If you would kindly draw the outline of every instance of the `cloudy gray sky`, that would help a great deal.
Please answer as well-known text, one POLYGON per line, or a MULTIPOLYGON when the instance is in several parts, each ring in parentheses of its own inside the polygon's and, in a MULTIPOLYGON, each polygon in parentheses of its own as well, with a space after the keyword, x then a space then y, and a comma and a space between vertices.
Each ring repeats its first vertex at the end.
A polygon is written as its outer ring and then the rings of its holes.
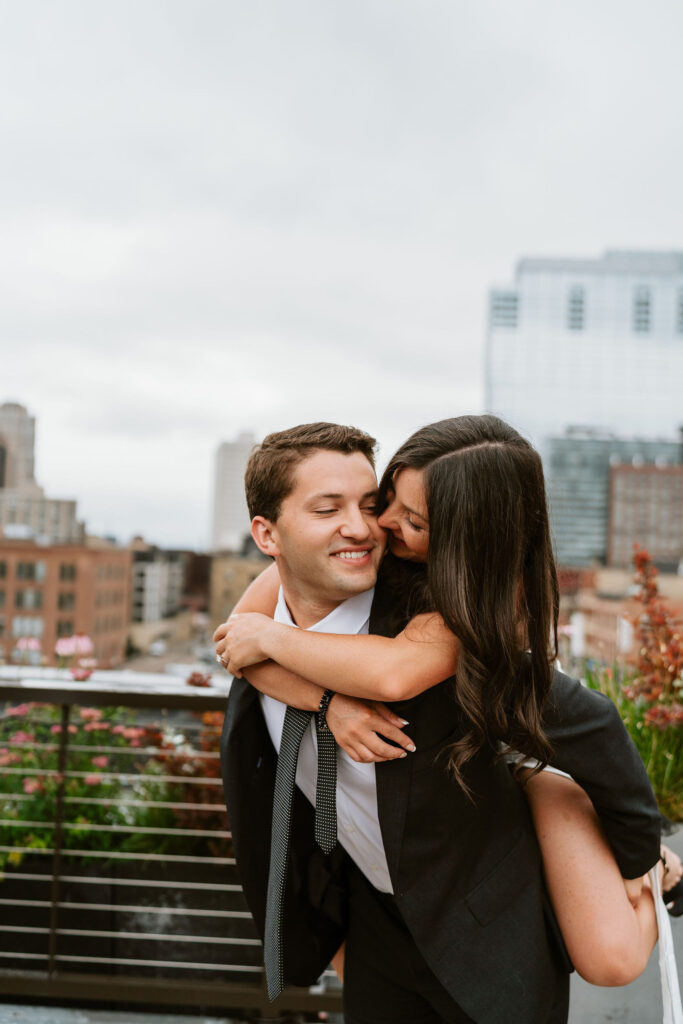
POLYGON ((482 409, 482 360, 487 288, 510 280, 520 255, 598 255, 606 248, 683 248, 683 61, 683 4, 678 0, 573 0, 572 4, 538 0, 117 0, 0 0, 0 400, 20 400, 38 418, 37 475, 51 497, 76 497, 91 530, 127 538, 136 531, 161 544, 207 545, 213 456, 218 443, 247 428, 258 433, 317 418, 357 423, 377 434, 385 457, 414 428, 435 418, 482 409))

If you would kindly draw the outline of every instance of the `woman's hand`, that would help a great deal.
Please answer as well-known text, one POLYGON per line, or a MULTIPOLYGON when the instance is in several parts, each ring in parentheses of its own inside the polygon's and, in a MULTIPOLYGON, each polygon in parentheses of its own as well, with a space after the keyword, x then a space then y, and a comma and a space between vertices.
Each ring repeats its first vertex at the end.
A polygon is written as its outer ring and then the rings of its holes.
POLYGON ((229 672, 240 678, 242 669, 262 661, 268 657, 265 648, 270 633, 279 628, 286 628, 275 622, 268 616, 255 612, 231 615, 227 621, 217 628, 213 638, 216 645, 216 653, 229 672))
POLYGON ((382 762, 405 757, 407 752, 415 752, 415 747, 411 739, 402 731, 407 722, 396 715, 380 702, 360 700, 336 693, 329 702, 326 718, 328 725, 338 745, 355 761, 362 763, 382 762))

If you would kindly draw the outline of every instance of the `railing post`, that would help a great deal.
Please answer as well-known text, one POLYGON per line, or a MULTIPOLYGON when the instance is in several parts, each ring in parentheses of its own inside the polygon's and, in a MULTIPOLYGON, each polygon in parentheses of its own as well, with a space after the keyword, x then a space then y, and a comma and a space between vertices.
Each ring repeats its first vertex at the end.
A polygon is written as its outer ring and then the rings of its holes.
POLYGON ((53 976, 56 972, 58 906, 60 890, 62 855, 65 777, 69 731, 70 704, 61 704, 61 728, 58 755, 58 761, 57 792, 56 796, 54 846, 51 892, 50 921, 48 956, 48 976, 53 976))

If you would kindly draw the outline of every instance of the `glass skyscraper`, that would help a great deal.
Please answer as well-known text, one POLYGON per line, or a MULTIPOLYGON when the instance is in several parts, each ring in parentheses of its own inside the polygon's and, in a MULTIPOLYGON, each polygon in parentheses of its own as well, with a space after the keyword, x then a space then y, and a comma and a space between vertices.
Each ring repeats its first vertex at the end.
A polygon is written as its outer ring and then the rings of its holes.
POLYGON ((510 422, 545 451, 545 439, 563 432, 568 426, 599 427, 631 436, 676 438, 683 421, 683 252, 607 252, 601 259, 523 259, 518 263, 513 286, 491 290, 485 376, 485 408, 510 422))

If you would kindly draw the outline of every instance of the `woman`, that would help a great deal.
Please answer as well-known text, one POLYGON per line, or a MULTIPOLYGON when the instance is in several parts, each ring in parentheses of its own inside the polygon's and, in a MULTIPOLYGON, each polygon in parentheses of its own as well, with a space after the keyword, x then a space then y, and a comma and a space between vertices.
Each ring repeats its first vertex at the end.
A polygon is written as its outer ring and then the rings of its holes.
MULTIPOLYGON (((596 984, 625 984, 642 972, 657 936, 654 908, 647 880, 623 881, 586 794, 567 777, 539 770, 552 754, 542 728, 542 709, 551 687, 557 635, 558 591, 550 539, 541 462, 536 452, 517 432, 493 416, 448 419, 419 430, 397 452, 380 482, 380 524, 388 531, 390 553, 379 575, 377 601, 392 609, 397 637, 316 635, 276 623, 261 615, 239 614, 217 632, 217 649, 231 672, 269 658, 298 675, 347 695, 392 701, 409 698, 453 675, 453 696, 463 716, 463 733, 448 753, 453 776, 467 793, 467 763, 483 748, 494 744, 515 750, 513 772, 526 785, 552 899, 569 953, 580 975, 596 984)), ((279 581, 269 569, 237 611, 257 608, 272 615, 279 581)), ((361 742, 356 752, 358 760, 377 760, 361 742)), ((675 865, 668 870, 675 883, 675 865)), ((397 756, 387 746, 385 756, 397 756)))

